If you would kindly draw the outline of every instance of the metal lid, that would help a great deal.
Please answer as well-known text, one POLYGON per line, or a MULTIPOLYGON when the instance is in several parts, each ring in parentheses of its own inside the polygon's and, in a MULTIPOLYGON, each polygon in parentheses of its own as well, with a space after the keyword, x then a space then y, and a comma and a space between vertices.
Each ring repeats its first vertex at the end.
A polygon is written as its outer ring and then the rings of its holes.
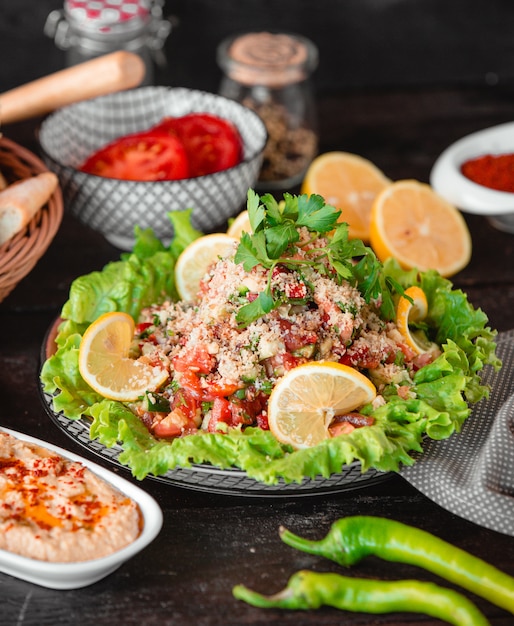
POLYGON ((64 14, 71 27, 90 36, 116 36, 129 34, 133 35, 139 31, 144 30, 152 17, 152 0, 65 0, 64 7, 64 14))
POLYGON ((318 60, 318 54, 316 46, 309 40, 298 35, 263 32, 245 34, 229 38, 222 42, 218 49, 218 63, 229 77, 243 84, 250 85, 262 85, 277 87, 296 82, 306 79, 315 68, 318 60))

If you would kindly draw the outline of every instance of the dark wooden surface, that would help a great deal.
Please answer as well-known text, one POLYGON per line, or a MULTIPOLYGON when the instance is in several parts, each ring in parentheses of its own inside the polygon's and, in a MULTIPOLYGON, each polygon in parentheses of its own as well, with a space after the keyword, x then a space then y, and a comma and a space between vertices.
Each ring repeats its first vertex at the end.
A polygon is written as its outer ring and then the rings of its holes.
MULTIPOLYGON (((321 537, 333 521, 342 516, 361 514, 385 516, 424 528, 514 574, 514 539, 470 523, 440 508, 395 475, 379 485, 334 495, 280 499, 241 498, 189 491, 147 479, 141 485, 159 501, 164 513, 164 528, 154 543, 110 576, 93 586, 73 591, 51 591, 0 573, 0 624, 18 625, 112 624, 226 626, 259 625, 334 626, 338 624, 436 625, 439 621, 408 613, 379 616, 343 613, 327 608, 310 613, 254 609, 232 598, 232 587, 240 582, 268 594, 282 589, 290 575, 302 567, 323 571, 339 571, 338 567, 324 560, 295 551, 281 543, 277 531, 281 524, 305 536, 321 537)), ((448 90, 427 88, 416 90, 361 91, 328 96, 319 100, 322 150, 343 149, 369 157, 393 179, 413 177, 427 182, 434 159, 451 142, 470 131, 512 119, 514 94, 498 88, 448 90)), ((45 414, 38 393, 39 356, 45 332, 65 301, 71 281, 77 276, 101 268, 106 262, 119 258, 119 251, 66 214, 61 229, 44 258, 0 305, 0 423, 99 461, 58 429, 45 414)), ((481 216, 466 216, 473 236, 473 257, 468 267, 453 279, 456 285, 466 290, 473 304, 487 311, 492 325, 502 332, 514 326, 514 236, 496 230, 481 216)), ((417 568, 368 559, 351 570, 352 575, 385 579, 409 577, 443 582, 417 568)), ((37 120, 3 128, 8 137, 36 150, 37 120)), ((468 593, 496 626, 513 624, 514 616, 468 593)))

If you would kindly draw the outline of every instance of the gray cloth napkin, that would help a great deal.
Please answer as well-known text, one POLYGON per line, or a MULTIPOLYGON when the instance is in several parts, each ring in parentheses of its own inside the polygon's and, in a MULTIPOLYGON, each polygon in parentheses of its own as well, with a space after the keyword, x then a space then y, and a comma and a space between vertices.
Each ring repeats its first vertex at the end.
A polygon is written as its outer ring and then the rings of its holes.
POLYGON ((494 372, 488 365, 483 374, 482 380, 491 386, 490 398, 480 401, 464 424, 460 432, 443 441, 428 440, 414 465, 401 469, 401 475, 418 490, 445 509, 467 520, 501 533, 514 536, 514 329, 505 333, 499 333, 497 340, 497 353, 504 363, 500 372, 494 372))

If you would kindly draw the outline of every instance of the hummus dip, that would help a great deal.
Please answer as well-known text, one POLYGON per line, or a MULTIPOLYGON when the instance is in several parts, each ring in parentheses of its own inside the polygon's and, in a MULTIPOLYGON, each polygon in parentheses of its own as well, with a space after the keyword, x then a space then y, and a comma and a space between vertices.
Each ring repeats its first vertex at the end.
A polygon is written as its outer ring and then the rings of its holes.
POLYGON ((7 433, 0 432, 0 548, 34 559, 55 562, 74 562, 100 558, 127 546, 139 536, 141 529, 141 515, 138 505, 131 499, 97 476, 81 463, 69 460, 45 448, 16 438, 7 433))

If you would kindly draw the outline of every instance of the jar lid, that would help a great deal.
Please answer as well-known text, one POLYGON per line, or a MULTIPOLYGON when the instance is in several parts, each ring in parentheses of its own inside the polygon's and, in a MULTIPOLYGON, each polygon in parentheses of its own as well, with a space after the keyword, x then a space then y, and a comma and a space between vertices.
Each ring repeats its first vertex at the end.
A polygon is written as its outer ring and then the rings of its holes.
POLYGON ((152 0, 65 0, 64 11, 70 26, 91 36, 102 36, 132 34, 145 28, 151 18, 152 0))
POLYGON ((231 37, 222 42, 218 49, 218 62, 220 66, 229 77, 236 81, 246 85, 263 85, 273 87, 277 87, 301 81, 307 78, 317 65, 318 57, 317 49, 313 43, 307 39, 298 35, 264 32, 255 32, 231 37))

